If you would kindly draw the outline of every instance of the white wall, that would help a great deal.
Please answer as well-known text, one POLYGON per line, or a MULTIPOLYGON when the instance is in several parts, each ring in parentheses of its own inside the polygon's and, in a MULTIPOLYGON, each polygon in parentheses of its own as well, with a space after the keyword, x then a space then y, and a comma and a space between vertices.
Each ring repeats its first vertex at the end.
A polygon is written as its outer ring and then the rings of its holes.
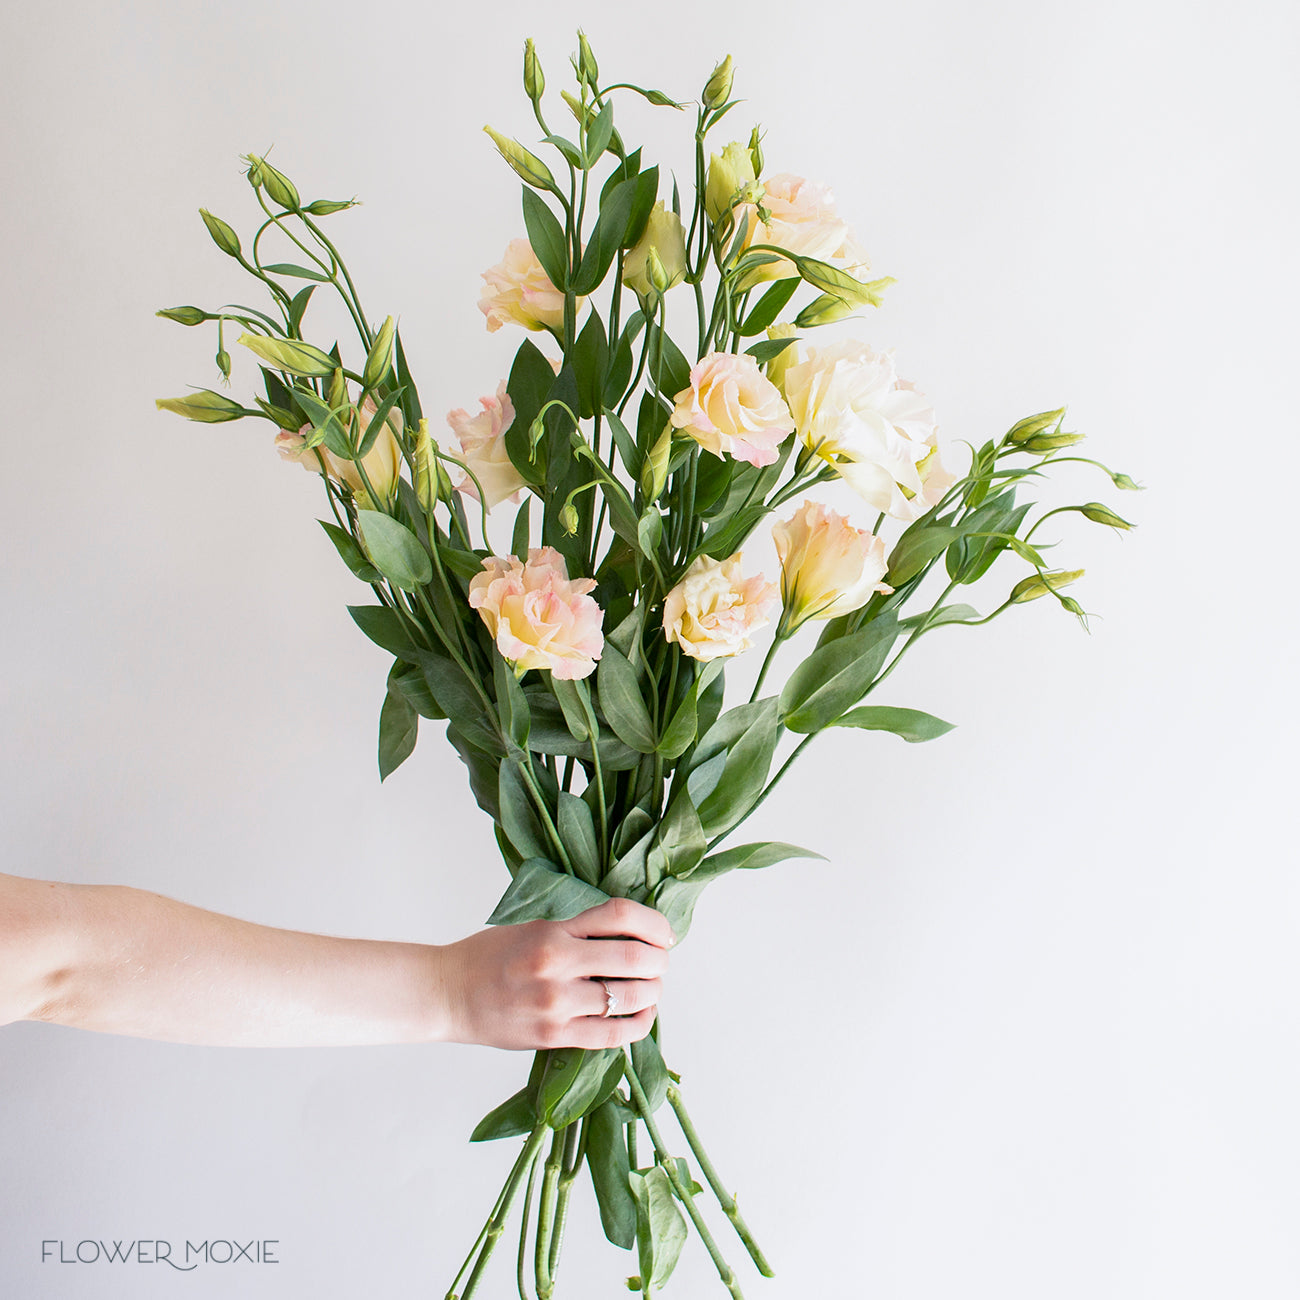
MULTIPOLYGON (((246 228, 254 211, 237 155, 265 149, 312 194, 363 197, 366 205, 334 220, 373 316, 397 312, 430 409, 470 405, 502 375, 519 336, 483 332, 477 277, 516 232, 517 188, 478 127, 531 134, 517 56, 531 33, 555 85, 582 21, 606 69, 689 98, 724 51, 737 58, 736 134, 763 122, 769 165, 830 182, 881 272, 900 281, 861 331, 934 397, 947 436, 982 441, 1024 414, 1065 403, 1093 453, 1150 485, 1125 497, 1080 474, 1054 500, 1108 499, 1142 526, 1124 539, 1084 523, 1062 525, 1060 562, 1089 568, 1078 597, 1098 615, 1090 637, 1045 600, 978 633, 935 636, 891 682, 888 701, 929 709, 961 725, 930 747, 853 734, 823 740, 751 828, 818 846, 832 859, 725 881, 704 899, 663 1001, 664 1043, 714 1153, 779 1271, 769 1284, 740 1267, 748 1296, 871 1295, 879 1300, 1294 1297, 1300 1287, 1297 1097, 1294 568, 1297 18, 1286 4, 838 3, 655 6, 167 3, 0 5, 4 446, 0 579, 0 863, 21 875, 137 885, 265 923, 351 935, 446 941, 479 927, 507 879, 453 754, 431 726, 410 763, 380 789, 372 752, 386 664, 343 613, 354 586, 319 533, 317 485, 277 461, 265 425, 191 426, 153 410, 152 398, 212 382, 213 337, 152 318, 161 305, 256 300, 199 225, 200 204, 246 228)), ((248 1296, 441 1295, 489 1206, 515 1147, 469 1148, 472 1123, 520 1082, 527 1058, 462 1047, 239 1052, 171 1046, 23 1023, 0 1031, 0 1294, 28 1297, 248 1296), (204 1271, 40 1265, 42 1239, 197 1237, 278 1238, 279 1266, 204 1271)), ((617 1295, 634 1262, 598 1238, 584 1191, 560 1280, 568 1300, 617 1295)), ((669 1295, 723 1294, 694 1242, 669 1295)), ((667 149, 669 114, 626 113, 667 149)), ((485 1295, 513 1293, 508 1252, 485 1295)))

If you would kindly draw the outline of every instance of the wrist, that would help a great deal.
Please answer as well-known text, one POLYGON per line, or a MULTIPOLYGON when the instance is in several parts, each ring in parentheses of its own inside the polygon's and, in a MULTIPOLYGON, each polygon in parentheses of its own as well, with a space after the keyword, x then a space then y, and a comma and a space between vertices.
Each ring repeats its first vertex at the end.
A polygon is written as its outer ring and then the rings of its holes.
POLYGON ((457 1007, 459 1003, 454 945, 428 945, 423 1013, 424 1036, 427 1042, 459 1042, 457 1007))

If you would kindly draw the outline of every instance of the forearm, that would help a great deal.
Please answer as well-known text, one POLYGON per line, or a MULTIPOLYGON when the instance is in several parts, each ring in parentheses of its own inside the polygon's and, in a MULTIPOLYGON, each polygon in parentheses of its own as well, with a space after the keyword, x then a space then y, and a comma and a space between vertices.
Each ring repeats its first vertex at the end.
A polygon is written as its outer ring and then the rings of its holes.
POLYGON ((35 1002, 22 1016, 85 1029, 196 1044, 244 1046, 294 1046, 426 1042, 445 1037, 446 1004, 439 948, 419 944, 343 938, 272 928, 208 911, 141 890, 117 886, 51 885, 39 882, 57 893, 46 901, 54 937, 41 947, 46 968, 29 986, 35 1002))

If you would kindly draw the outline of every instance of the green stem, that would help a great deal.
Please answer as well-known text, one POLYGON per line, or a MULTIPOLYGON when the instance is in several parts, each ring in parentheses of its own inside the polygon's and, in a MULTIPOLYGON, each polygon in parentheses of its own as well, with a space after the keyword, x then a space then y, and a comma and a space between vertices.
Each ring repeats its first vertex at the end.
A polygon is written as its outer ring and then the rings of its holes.
POLYGON ((625 1052, 624 1073, 637 1108, 650 1136, 658 1162, 667 1175, 677 1197, 683 1203, 721 1278, 734 1300, 743 1300, 743 1295, 734 1271, 724 1258, 699 1210, 689 1187, 683 1183, 675 1162, 665 1148, 645 1093, 631 1061, 630 1052, 625 1052))
POLYGON ((561 1158, 565 1137, 561 1131, 556 1131, 553 1136, 551 1149, 545 1161, 535 1241, 535 1281, 537 1292, 537 1300, 550 1300, 553 1293, 553 1279, 550 1268, 549 1246, 553 1227, 558 1181, 562 1166, 561 1158))
POLYGON ((606 795, 602 766, 599 750, 599 727, 586 693, 580 693, 580 701, 583 707, 585 721, 589 731, 592 750, 594 774, 597 788, 597 799, 599 810, 600 861, 607 869, 610 865, 609 860, 610 847, 606 795))
POLYGON ((549 1269, 553 1284, 557 1272, 563 1241, 570 1195, 585 1154, 587 1135, 587 1118, 583 1117, 580 1123, 571 1124, 566 1131, 566 1140, 562 1168, 558 1184, 555 1217, 549 1254, 549 1269))
POLYGON ((528 1230, 537 1162, 536 1157, 529 1167, 529 1172, 521 1218, 519 1245, 517 1256, 517 1289, 520 1300, 531 1300, 528 1294, 525 1272, 526 1250, 528 1230))
POLYGON ((776 653, 786 637, 784 612, 778 625, 773 642, 764 659, 749 702, 753 703, 757 700, 769 668, 774 659, 776 653))
POLYGON ((525 1170, 531 1167, 550 1127, 542 1122, 533 1130, 512 1169, 508 1179, 489 1218, 447 1293, 446 1300, 471 1300, 491 1256, 502 1233, 525 1170), (463 1293, 457 1294, 456 1287, 472 1261, 473 1267, 463 1293))
POLYGON ((675 1113, 683 1133, 723 1211, 731 1221, 757 1268, 763 1276, 771 1278, 774 1274, 763 1253, 754 1240, 752 1234, 738 1208, 734 1196, 728 1193, 703 1147, 693 1123, 682 1102, 680 1090, 671 1083, 667 1089, 667 1098, 675 1113))

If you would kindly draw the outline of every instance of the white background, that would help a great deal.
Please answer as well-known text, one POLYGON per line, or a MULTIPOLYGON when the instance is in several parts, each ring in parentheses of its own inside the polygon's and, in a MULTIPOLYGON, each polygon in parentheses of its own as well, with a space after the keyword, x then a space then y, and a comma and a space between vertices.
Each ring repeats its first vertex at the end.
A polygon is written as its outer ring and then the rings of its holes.
MULTIPOLYGON (((735 136, 762 122, 769 167, 829 182, 881 273, 899 278, 883 309, 853 326, 934 398, 945 436, 983 441, 1023 415, 1065 403, 1090 452, 1149 486, 1118 494, 1098 475, 1069 476, 1052 500, 1104 499, 1141 525, 1126 537, 1066 517, 1054 559, 1089 569, 1076 594, 1097 617, 1090 637, 1048 600, 982 630, 934 635, 891 680, 885 701, 932 710, 960 728, 929 747, 858 733, 822 739, 749 829, 819 847, 830 858, 726 880, 705 895, 662 1002, 663 1041, 713 1153, 779 1272, 764 1283, 720 1231, 750 1297, 871 1296, 879 1300, 1287 1297, 1300 1293, 1294 685, 1296 173, 1295 9, 1285 4, 837 3, 706 5, 195 3, 25 5, 1 3, 3 501, 0 594, 0 863, 20 875, 139 886, 265 923, 366 937, 450 941, 480 926, 507 880, 456 759, 434 726, 382 790, 372 754, 386 663, 342 611, 358 590, 319 532, 319 486, 275 457, 268 424, 192 425, 154 411, 152 398, 215 382, 213 335, 153 318, 162 305, 260 300, 199 224, 200 204, 246 231, 257 215, 237 155, 266 150, 306 193, 366 201, 331 221, 375 318, 398 313, 428 411, 473 405, 506 372, 519 332, 484 332, 477 278, 519 231, 517 188, 479 126, 535 137, 518 78, 523 36, 533 34, 554 87, 583 22, 607 74, 693 97, 721 54, 736 56, 735 136)), ((466 1047, 275 1051, 199 1049, 23 1024, 0 1030, 0 1293, 24 1297, 441 1295, 487 1212, 516 1145, 467 1146, 476 1119, 520 1084, 528 1058, 466 1047), (279 1266, 171 1270, 40 1265, 43 1238, 277 1238, 279 1266)), ((581 1183, 559 1287, 568 1300, 617 1296, 634 1260, 603 1241, 581 1183)), ((690 179, 687 120, 628 106, 623 128, 690 179)), ((724 1295, 695 1241, 668 1294, 724 1295)), ((513 1253, 503 1249, 484 1296, 513 1295, 513 1253)), ((1022 573, 1008 565, 986 602, 1022 573)))

